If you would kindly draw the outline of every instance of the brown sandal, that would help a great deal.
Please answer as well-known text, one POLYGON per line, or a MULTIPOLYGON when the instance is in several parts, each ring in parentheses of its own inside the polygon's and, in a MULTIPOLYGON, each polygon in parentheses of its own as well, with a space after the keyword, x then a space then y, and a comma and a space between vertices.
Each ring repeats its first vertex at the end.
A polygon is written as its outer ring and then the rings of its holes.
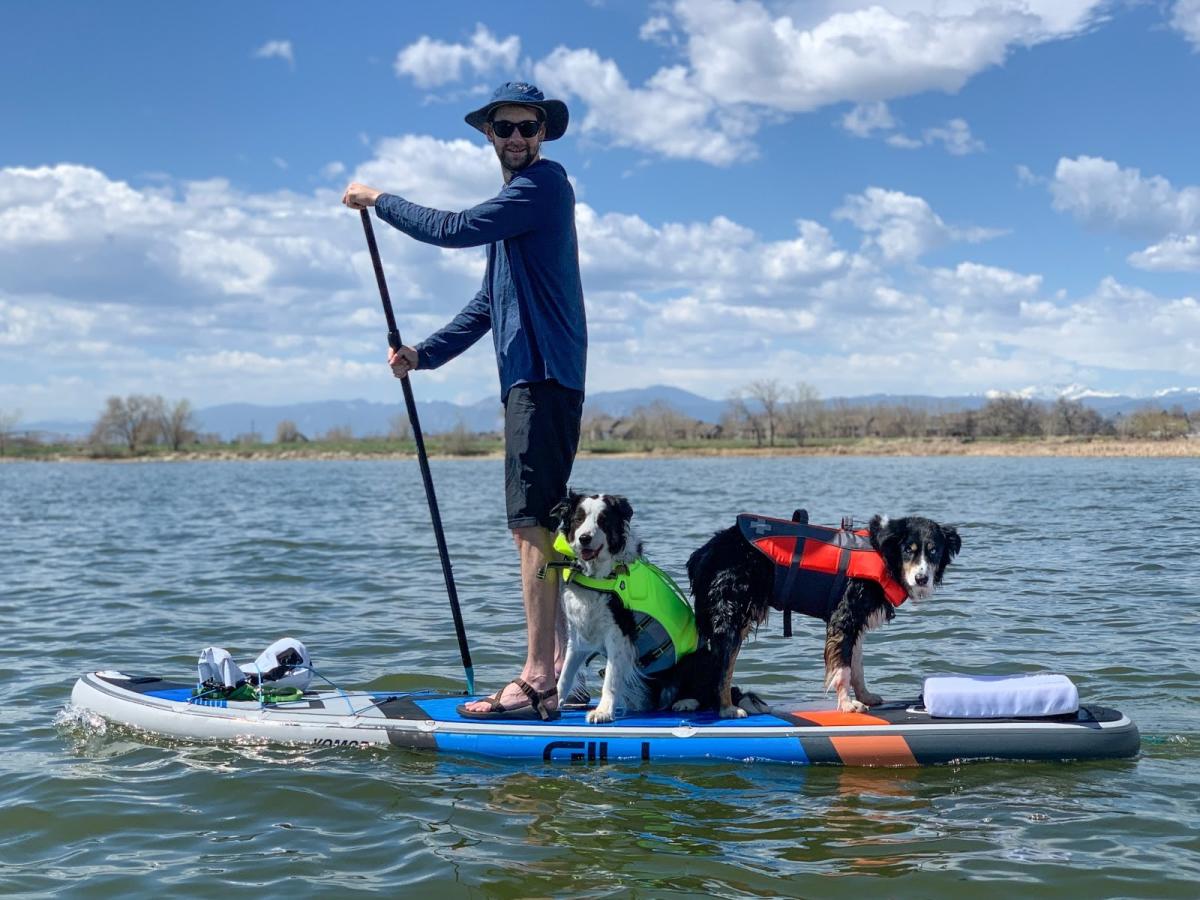
POLYGON ((491 707, 488 711, 478 712, 467 709, 465 703, 457 705, 456 710, 460 716, 470 719, 494 720, 499 719, 515 719, 548 721, 561 717, 558 709, 550 710, 544 706, 545 701, 557 695, 557 688, 553 687, 543 692, 537 691, 522 679, 518 678, 509 683, 517 686, 530 701, 528 705, 506 706, 499 702, 499 698, 502 694, 506 685, 492 695, 468 702, 488 702, 491 707))

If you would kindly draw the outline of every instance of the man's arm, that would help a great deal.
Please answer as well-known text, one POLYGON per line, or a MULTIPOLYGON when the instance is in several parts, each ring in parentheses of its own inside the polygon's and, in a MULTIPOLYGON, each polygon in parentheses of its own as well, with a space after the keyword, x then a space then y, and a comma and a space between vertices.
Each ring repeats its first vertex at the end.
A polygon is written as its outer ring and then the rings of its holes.
POLYGON ((352 183, 346 191, 342 202, 357 210, 373 205, 379 218, 414 238, 440 247, 457 248, 480 246, 511 238, 534 229, 544 214, 538 211, 539 188, 530 177, 516 177, 494 198, 462 212, 448 212, 421 206, 396 195, 387 194, 357 183, 352 183))
POLYGON ((490 297, 482 288, 453 320, 416 346, 420 369, 436 369, 465 351, 491 329, 490 297))

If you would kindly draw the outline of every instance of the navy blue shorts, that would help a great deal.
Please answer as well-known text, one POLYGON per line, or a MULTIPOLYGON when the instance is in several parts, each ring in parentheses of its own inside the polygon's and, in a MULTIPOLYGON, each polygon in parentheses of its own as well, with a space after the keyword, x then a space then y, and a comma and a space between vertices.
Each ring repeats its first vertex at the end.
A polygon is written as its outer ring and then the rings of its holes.
POLYGON ((550 510, 566 496, 568 482, 579 443, 583 402, 582 392, 562 386, 556 380, 514 385, 505 399, 505 485, 508 525, 510 529, 540 525, 552 531, 558 526, 550 517, 550 510))

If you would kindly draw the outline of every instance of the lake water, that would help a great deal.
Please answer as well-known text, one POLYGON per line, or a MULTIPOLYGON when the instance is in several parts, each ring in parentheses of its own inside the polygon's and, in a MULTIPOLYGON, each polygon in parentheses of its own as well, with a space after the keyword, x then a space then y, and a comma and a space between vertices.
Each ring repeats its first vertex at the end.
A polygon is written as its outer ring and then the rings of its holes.
MULTIPOLYGON (((0 893, 8 895, 294 897, 431 892, 497 896, 962 896, 1197 896, 1200 879, 1200 553, 1200 470, 1193 459, 580 459, 573 485, 630 497, 651 559, 681 578, 687 554, 742 509, 782 517, 805 505, 816 522, 915 512, 958 526, 964 546, 940 593, 871 637, 865 654, 869 681, 884 697, 916 696, 925 674, 1060 671, 1074 678, 1085 701, 1121 708, 1141 726, 1144 749, 1137 760, 1097 763, 995 764, 880 770, 724 764, 518 765, 401 751, 316 751, 285 747, 190 745, 95 726, 62 712, 77 674, 105 667, 189 677, 200 649, 216 643, 247 659, 284 633, 304 639, 321 670, 346 687, 462 689, 462 674, 415 461, 0 465, 0 675, 8 691, 0 719, 0 893)), ((516 674, 524 644, 514 554, 503 523, 502 464, 492 460, 446 460, 433 464, 480 688, 491 689, 516 674)), ((815 621, 797 620, 795 638, 783 639, 776 619, 742 652, 738 682, 774 696, 820 696, 821 641, 815 621)))

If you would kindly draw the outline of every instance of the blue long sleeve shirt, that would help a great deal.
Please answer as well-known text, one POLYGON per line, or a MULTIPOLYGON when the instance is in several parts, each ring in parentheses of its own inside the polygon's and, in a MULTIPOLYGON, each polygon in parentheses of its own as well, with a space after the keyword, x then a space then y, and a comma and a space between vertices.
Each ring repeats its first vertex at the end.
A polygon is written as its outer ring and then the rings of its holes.
POLYGON ((583 392, 585 379, 587 336, 574 213, 575 196, 562 165, 543 158, 519 173, 493 198, 473 208, 457 213, 434 210, 386 193, 378 197, 375 207, 377 217, 416 239, 441 247, 458 248, 487 245, 487 265, 481 289, 451 322, 417 345, 420 369, 435 369, 467 350, 490 329, 493 335, 503 403, 513 385, 550 380, 583 392))

